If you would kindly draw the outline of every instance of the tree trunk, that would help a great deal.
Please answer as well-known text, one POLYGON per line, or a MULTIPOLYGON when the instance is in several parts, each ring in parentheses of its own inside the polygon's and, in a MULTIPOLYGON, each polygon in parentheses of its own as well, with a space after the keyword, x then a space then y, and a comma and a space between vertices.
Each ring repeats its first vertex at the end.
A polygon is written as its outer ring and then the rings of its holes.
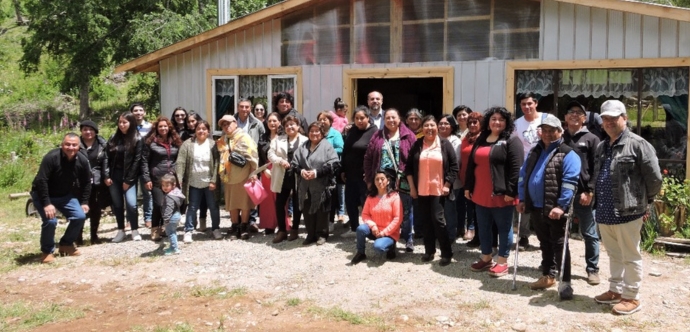
POLYGON ((81 80, 79 91, 79 116, 80 120, 86 119, 91 116, 91 111, 89 107, 89 98, 90 84, 90 80, 87 75, 87 78, 81 80))
POLYGON ((24 25, 27 23, 26 22, 22 16, 21 11, 21 7, 19 1, 20 0, 12 0, 14 6, 17 22, 18 25, 24 25))
POLYGON ((198 9, 199 13, 203 13, 204 9, 204 5, 203 1, 205 0, 197 0, 198 5, 198 9))

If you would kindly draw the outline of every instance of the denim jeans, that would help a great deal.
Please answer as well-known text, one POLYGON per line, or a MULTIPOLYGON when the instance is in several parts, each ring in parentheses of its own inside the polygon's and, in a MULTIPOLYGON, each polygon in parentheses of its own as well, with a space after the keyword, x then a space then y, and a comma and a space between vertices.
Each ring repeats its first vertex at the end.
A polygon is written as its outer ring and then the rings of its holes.
POLYGON ((417 201, 412 199, 410 195, 400 192, 399 195, 403 209, 403 219, 401 225, 401 238, 406 241, 413 241, 413 229, 415 225, 414 220, 413 201, 417 201))
POLYGON ((205 188, 198 188, 191 186, 189 186, 188 208, 186 213, 185 232, 189 231, 193 231, 197 218, 197 212, 201 206, 201 202, 205 200, 210 211, 211 216, 212 230, 219 229, 220 219, 219 209, 214 198, 214 192, 207 187, 205 188))
POLYGON ((592 206, 582 206, 576 196, 575 200, 573 213, 579 220, 579 229, 585 243, 585 252, 586 268, 587 272, 598 272, 599 270, 598 265, 600 241, 593 215, 592 206))
POLYGON ((178 249, 177 227, 180 219, 181 218, 179 212, 176 212, 171 219, 171 220, 165 227, 166 235, 167 233, 170 243, 170 248, 177 249, 178 249), (177 216, 177 219, 175 220, 175 216, 177 216))
POLYGON ((476 204, 477 223, 479 231, 481 251, 483 255, 490 255, 492 252, 492 245, 494 236, 493 227, 494 223, 497 227, 498 233, 498 256, 508 258, 510 253, 510 248, 513 242, 513 235, 512 218, 515 207, 511 206, 491 208, 484 207, 476 204))
POLYGON ((112 201, 112 210, 115 215, 119 231, 125 229, 125 209, 127 220, 131 226, 132 231, 138 229, 137 193, 137 186, 135 184, 125 191, 122 186, 123 170, 119 169, 114 169, 111 177, 112 183, 109 187, 112 201))
POLYGON ((366 224, 362 224, 358 226, 356 231, 356 235, 357 243, 356 244, 357 252, 364 254, 365 252, 366 238, 374 240, 373 246, 374 250, 380 253, 385 253, 393 247, 394 248, 395 244, 395 240, 388 236, 377 238, 372 234, 370 227, 366 224))
MULTIPOLYGON (((544 215, 543 209, 533 209, 530 214, 532 224, 535 232, 540 242, 540 249, 542 253, 542 259, 541 263, 542 269, 542 275, 547 276, 556 277, 560 268, 565 242, 565 235, 566 215, 557 220, 551 219, 544 215)), ((563 275, 563 281, 567 282, 571 282, 571 261, 569 248, 566 246, 566 251, 564 268, 563 275)))
MULTIPOLYGON (((69 223, 63 237, 59 240, 59 245, 72 246, 77 239, 81 232, 86 216, 77 198, 70 194, 62 197, 50 197, 51 204, 66 217, 69 223)), ((42 222, 40 239, 41 251, 46 254, 53 253, 55 246, 55 233, 58 221, 56 217, 48 219, 45 214, 44 207, 37 193, 31 191, 31 196, 35 207, 40 215, 42 222)))
POLYGON ((359 207, 363 205, 366 199, 367 187, 365 181, 361 178, 346 177, 345 194, 345 204, 348 216, 349 216, 349 224, 351 231, 355 232, 359 224, 359 207))
POLYGON ((464 193, 464 189, 461 188, 459 193, 455 194, 456 198, 455 203, 458 216, 458 221, 457 228, 460 229, 474 230, 476 225, 475 204, 474 202, 465 198, 464 193))
POLYGON ((444 213, 449 240, 452 242, 455 242, 457 236, 458 224, 459 224, 458 217, 458 213, 456 207, 456 202, 459 198, 461 190, 457 189, 452 191, 456 199, 452 201, 447 197, 445 198, 444 207, 444 213))
POLYGON ((141 189, 142 199, 142 207, 145 221, 152 221, 153 201, 151 191, 145 189, 145 183, 143 177, 139 177, 139 185, 141 189))

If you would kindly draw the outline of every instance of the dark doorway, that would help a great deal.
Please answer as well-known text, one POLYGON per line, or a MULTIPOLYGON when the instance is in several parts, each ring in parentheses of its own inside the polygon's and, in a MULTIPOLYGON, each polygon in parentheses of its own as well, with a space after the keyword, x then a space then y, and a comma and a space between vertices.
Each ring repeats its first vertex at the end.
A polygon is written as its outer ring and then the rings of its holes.
POLYGON ((417 108, 422 110, 424 115, 432 114, 438 119, 443 113, 443 78, 439 77, 431 77, 429 78, 406 78, 374 79, 357 79, 357 105, 367 105, 367 95, 372 91, 379 91, 383 96, 383 109, 395 108, 400 111, 403 117, 410 108, 417 108))

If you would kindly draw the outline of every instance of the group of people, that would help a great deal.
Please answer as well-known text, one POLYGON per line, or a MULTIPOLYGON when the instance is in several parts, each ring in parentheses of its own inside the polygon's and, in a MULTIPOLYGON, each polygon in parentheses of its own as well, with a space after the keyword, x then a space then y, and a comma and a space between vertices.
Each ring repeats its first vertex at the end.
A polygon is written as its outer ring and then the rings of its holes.
POLYGON ((137 185, 142 186, 145 224, 157 242, 165 232, 171 243, 165 254, 179 253, 175 228, 185 213, 183 242, 191 244, 194 228, 206 229, 206 210, 211 213, 211 235, 221 240, 219 205, 222 190, 232 225, 227 233, 231 239, 248 239, 257 213, 260 227, 273 236, 272 243, 298 240, 302 215, 306 232, 302 245, 326 243, 335 221, 349 217, 343 237, 356 237, 356 252, 351 262, 354 266, 365 259, 366 238, 374 240, 374 249, 390 259, 396 258, 396 241, 404 242, 406 252, 414 252, 414 239, 424 239, 423 262, 434 261, 438 242, 441 267, 450 264, 456 239, 463 236, 468 246, 481 247, 481 256, 469 269, 498 277, 508 274, 510 250, 528 247, 531 229, 540 241, 542 278, 529 285, 534 290, 553 287, 560 272, 563 278, 558 290, 562 300, 572 299, 570 256, 566 238, 570 217, 577 217, 585 242, 588 283, 598 285, 599 239, 606 247, 611 260, 610 290, 594 299, 601 303, 617 303, 612 311, 625 315, 641 309, 638 293, 641 279, 640 230, 648 205, 660 189, 661 178, 654 148, 627 128, 626 107, 618 100, 605 101, 597 121, 579 102, 570 103, 564 124, 554 115, 537 112, 538 101, 532 93, 519 96, 523 116, 517 119, 504 107, 492 107, 480 114, 463 105, 439 118, 411 109, 404 116, 395 108, 382 109, 383 95, 375 90, 367 96, 367 105, 357 107, 348 119, 347 105, 337 98, 332 111, 321 112, 311 124, 295 110, 293 97, 287 92, 276 95, 272 113, 246 99, 239 99, 235 115, 225 115, 217 122, 223 133, 216 141, 210 137, 211 126, 198 115, 176 108, 172 120, 162 116, 149 125, 142 104, 135 104, 118 118, 116 133, 107 141, 98 135, 98 126, 90 120, 81 122, 81 137, 71 133, 64 137, 61 147, 47 154, 33 183, 32 195, 43 221, 41 240, 42 262, 53 262, 56 208, 71 221, 59 244, 59 254, 76 256, 86 214, 91 220, 91 243, 99 243, 98 226, 103 202, 110 199, 119 230, 112 242, 124 241, 128 221, 132 240, 141 240, 137 223, 137 185), (245 187, 259 182, 268 193, 257 207, 245 187), (513 247, 514 222, 520 236, 513 247), (596 126, 598 137, 587 129, 591 124, 596 126))

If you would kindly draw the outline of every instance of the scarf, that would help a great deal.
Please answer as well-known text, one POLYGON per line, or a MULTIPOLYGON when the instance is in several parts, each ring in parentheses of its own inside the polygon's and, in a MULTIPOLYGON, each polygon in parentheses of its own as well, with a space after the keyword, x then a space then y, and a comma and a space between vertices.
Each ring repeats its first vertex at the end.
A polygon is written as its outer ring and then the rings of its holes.
POLYGON ((250 137, 241 129, 239 128, 230 134, 224 134, 217 140, 216 144, 220 157, 218 173, 223 183, 236 184, 247 179, 237 179, 238 174, 232 174, 244 170, 249 165, 247 174, 258 167, 258 153, 256 145, 250 137), (230 153, 234 151, 245 157, 247 160, 248 165, 243 168, 238 168, 229 162, 230 153), (235 172, 233 172, 233 168, 236 168, 235 172))

